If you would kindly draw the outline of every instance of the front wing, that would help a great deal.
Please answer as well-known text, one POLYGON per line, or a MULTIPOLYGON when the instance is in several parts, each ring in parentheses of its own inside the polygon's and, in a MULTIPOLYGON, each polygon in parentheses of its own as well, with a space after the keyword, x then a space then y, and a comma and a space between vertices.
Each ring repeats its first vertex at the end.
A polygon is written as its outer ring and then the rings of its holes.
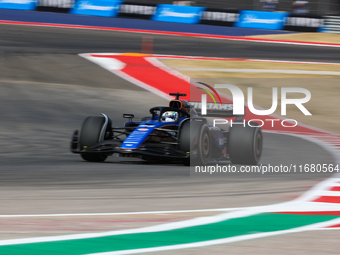
POLYGON ((118 153, 123 155, 127 155, 134 156, 143 155, 157 157, 164 157, 171 158, 184 159, 189 158, 189 153, 184 152, 178 149, 176 144, 170 143, 169 144, 165 143, 147 143, 143 144, 136 149, 121 149, 122 141, 109 140, 105 140, 100 142, 93 146, 82 150, 79 149, 77 140, 77 134, 75 134, 73 140, 72 138, 71 151, 74 153, 105 153, 109 154, 118 153))

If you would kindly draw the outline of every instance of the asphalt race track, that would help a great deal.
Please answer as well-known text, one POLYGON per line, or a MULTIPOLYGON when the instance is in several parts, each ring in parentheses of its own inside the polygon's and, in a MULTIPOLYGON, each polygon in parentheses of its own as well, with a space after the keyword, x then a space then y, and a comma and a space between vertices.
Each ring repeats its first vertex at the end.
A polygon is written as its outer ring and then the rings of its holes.
MULTIPOLYGON (((166 101, 110 73, 77 55, 79 53, 108 52, 140 52, 143 34, 52 28, 28 27, 13 25, 0 25, 2 35, 0 41, 0 118, 1 122, 0 131, 0 214, 91 213, 197 209, 236 207, 270 204, 289 200, 297 196, 319 181, 331 174, 312 174, 290 173, 261 175, 256 174, 209 175, 190 177, 190 169, 179 164, 144 163, 144 161, 125 158, 111 157, 104 163, 89 163, 82 161, 80 157, 69 152, 69 142, 73 130, 79 128, 86 117, 104 112, 111 116, 116 126, 124 124, 122 113, 133 113, 138 117, 148 116, 148 109, 156 105, 167 105, 166 101)), ((188 55, 218 57, 340 62, 340 56, 337 48, 296 46, 163 36, 154 36, 154 52, 158 54, 188 55)), ((320 147, 316 145, 298 138, 272 134, 265 134, 264 152, 261 163, 270 164, 332 163, 332 156, 320 147)), ((0 238, 7 239, 2 234, 0 238)))
POLYGON ((116 52, 120 53, 131 52, 141 52, 141 47, 142 37, 154 37, 154 54, 168 54, 177 55, 240 58, 275 59, 290 60, 339 62, 340 58, 338 52, 338 48, 326 47, 277 44, 219 40, 192 38, 176 36, 152 35, 106 31, 89 30, 65 28, 32 27, 16 25, 0 25, 2 34, 1 39, 1 52, 6 53, 27 53, 72 54, 92 52, 116 52))

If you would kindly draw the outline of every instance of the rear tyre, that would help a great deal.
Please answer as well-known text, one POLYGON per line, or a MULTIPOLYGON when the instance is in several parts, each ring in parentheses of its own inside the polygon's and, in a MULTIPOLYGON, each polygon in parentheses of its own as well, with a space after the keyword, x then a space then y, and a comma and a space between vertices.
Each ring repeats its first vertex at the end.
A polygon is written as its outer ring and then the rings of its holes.
MULTIPOLYGON (((107 130, 103 130, 103 127, 105 122, 105 118, 100 116, 91 116, 86 118, 83 124, 80 134, 79 142, 80 150, 83 150, 91 147, 104 140, 105 135, 107 130)), ((108 156, 107 154, 103 153, 88 153, 84 152, 86 153, 81 153, 81 157, 85 160, 91 162, 101 162, 105 161, 108 156)))
POLYGON ((261 157, 262 152, 263 138, 261 128, 257 123, 252 122, 249 124, 255 127, 245 126, 234 126, 230 128, 228 139, 228 152, 230 160, 233 164, 254 165, 258 164, 261 157))

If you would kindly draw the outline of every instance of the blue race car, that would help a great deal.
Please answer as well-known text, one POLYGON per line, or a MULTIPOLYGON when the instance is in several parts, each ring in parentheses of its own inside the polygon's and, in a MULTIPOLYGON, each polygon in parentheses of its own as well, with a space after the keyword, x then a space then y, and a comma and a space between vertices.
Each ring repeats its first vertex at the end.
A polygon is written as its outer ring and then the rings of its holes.
MULTIPOLYGON (((123 114, 123 117, 129 119, 123 127, 112 127, 112 121, 108 115, 86 117, 80 131, 75 130, 71 141, 71 152, 80 154, 84 160, 92 162, 103 162, 112 154, 117 153, 123 157, 137 157, 147 160, 167 160, 176 162, 180 161, 187 165, 203 165, 228 160, 235 164, 247 164, 252 165, 257 164, 260 159, 262 151, 262 136, 261 127, 253 123, 254 127, 239 125, 218 127, 210 126, 207 118, 203 118, 198 115, 200 110, 193 108, 189 102, 179 98, 187 94, 169 93, 177 98, 170 101, 169 107, 162 106, 150 108, 151 116, 145 117, 140 121, 133 121, 134 114, 123 114)), ((214 109, 210 111, 209 117, 234 117, 228 112, 214 109)), ((238 120, 243 120, 243 116, 237 116, 238 120)))

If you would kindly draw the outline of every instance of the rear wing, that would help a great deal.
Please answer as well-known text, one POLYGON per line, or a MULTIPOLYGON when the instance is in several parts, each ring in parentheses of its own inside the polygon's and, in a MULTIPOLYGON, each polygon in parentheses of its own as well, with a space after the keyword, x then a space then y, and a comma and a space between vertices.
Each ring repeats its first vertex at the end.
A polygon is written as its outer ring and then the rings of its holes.
POLYGON ((207 110, 207 115, 203 115, 201 114, 202 104, 201 102, 195 102, 194 101, 190 102, 191 105, 195 110, 198 115, 204 117, 229 118, 234 117, 242 118, 245 116, 243 115, 234 115, 233 112, 233 104, 229 104, 225 103, 221 105, 222 104, 216 103, 218 104, 212 103, 208 103, 206 104, 207 110))

